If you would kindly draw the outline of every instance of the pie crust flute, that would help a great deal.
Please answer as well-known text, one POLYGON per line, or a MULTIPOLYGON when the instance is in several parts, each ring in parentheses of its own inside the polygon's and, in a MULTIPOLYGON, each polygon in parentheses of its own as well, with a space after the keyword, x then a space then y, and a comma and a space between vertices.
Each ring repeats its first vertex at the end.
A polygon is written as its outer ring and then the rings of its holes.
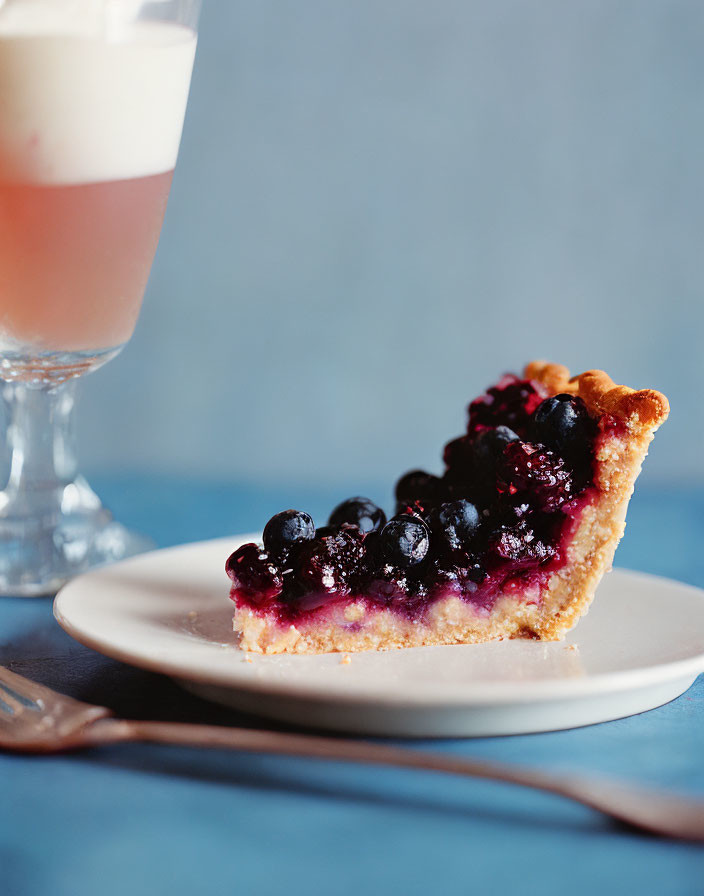
POLYGON ((478 643, 498 639, 525 638, 550 641, 561 640, 587 611, 603 574, 611 568, 615 550, 624 532, 627 507, 653 435, 670 413, 666 396, 651 389, 637 391, 614 383, 604 371, 592 370, 571 378, 567 367, 536 360, 525 367, 523 377, 538 402, 553 396, 572 396, 581 401, 593 423, 594 435, 590 443, 591 475, 588 485, 550 516, 554 542, 550 557, 527 570, 520 562, 490 571, 484 582, 461 591, 453 585, 432 582, 432 572, 427 573, 421 597, 407 604, 395 597, 385 601, 358 588, 296 611, 276 601, 260 603, 245 597, 235 581, 230 595, 235 604, 234 626, 242 650, 268 654, 376 650, 417 646, 478 643))

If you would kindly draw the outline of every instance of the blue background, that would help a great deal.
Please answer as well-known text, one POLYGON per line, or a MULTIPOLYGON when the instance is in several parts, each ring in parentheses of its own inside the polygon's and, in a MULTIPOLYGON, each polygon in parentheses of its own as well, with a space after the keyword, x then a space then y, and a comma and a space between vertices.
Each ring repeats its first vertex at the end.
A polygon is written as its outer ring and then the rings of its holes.
POLYGON ((661 388, 674 406, 646 467, 648 482, 701 480, 702 413, 691 386, 704 381, 702 296, 704 5, 693 0, 538 0, 435 0, 339 0, 206 2, 182 149, 163 235, 136 335, 121 357, 84 382, 79 426, 81 457, 89 472, 142 471, 272 483, 388 483, 410 466, 438 467, 441 443, 463 429, 465 403, 504 371, 539 356, 562 362, 577 370, 604 366, 618 382, 661 388))

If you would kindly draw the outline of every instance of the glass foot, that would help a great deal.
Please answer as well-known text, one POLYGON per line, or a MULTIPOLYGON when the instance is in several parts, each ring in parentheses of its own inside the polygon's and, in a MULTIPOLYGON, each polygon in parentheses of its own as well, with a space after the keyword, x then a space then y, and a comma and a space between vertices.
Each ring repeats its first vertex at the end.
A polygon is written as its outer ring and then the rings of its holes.
POLYGON ((64 487, 59 513, 40 517, 21 514, 15 496, 9 495, 7 491, 0 493, 0 596, 30 597, 54 594, 61 586, 74 577, 91 569, 153 549, 155 545, 148 537, 133 532, 114 520, 85 481, 79 478, 64 487))

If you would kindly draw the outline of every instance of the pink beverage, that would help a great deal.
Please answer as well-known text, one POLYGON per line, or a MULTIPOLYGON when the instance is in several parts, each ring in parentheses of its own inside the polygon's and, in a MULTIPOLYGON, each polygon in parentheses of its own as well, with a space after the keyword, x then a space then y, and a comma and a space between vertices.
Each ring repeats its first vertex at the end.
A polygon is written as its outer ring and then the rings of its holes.
POLYGON ((172 171, 139 178, 70 186, 0 183, 0 317, 3 336, 18 344, 44 350, 80 351, 117 346, 128 340, 134 328, 159 236, 172 177, 172 171))
POLYGON ((55 28, 43 5, 41 15, 32 15, 32 3, 20 7, 22 19, 0 12, 0 350, 29 356, 47 352, 97 351, 117 347, 129 339, 135 325, 161 229, 180 138, 195 47, 194 33, 174 24, 135 23, 114 34, 104 34, 105 20, 85 14, 102 10, 103 3, 85 0, 74 27, 65 28, 65 8, 55 28))

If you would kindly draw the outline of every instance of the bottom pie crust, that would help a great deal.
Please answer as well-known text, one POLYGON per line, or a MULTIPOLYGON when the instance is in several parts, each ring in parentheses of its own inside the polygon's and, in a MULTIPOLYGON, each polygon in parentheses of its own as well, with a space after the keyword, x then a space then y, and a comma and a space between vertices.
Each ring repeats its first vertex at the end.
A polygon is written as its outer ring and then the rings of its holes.
POLYGON ((240 647, 249 651, 263 653, 319 653, 343 651, 348 652, 463 643, 476 643, 507 637, 519 637, 522 629, 529 630, 535 623, 536 607, 514 597, 503 596, 498 599, 491 612, 483 614, 471 604, 454 595, 435 600, 423 619, 412 619, 403 614, 384 608, 360 608, 361 602, 348 605, 348 610, 361 609, 360 619, 352 625, 316 618, 287 625, 259 616, 246 608, 237 612, 234 629, 240 632, 240 647))

